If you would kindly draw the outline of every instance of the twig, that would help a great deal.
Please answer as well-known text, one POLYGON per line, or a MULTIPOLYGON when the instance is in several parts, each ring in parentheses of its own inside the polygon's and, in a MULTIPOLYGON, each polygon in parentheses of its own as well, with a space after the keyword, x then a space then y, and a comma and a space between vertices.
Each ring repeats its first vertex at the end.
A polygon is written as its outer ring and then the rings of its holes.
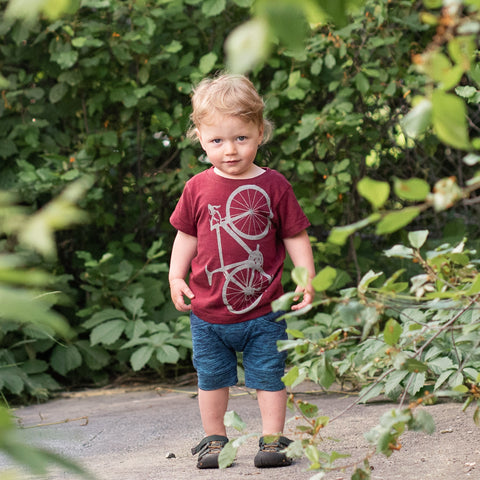
POLYGON ((84 420, 84 423, 79 426, 84 426, 88 425, 89 419, 88 421, 88 416, 83 416, 77 418, 71 419, 67 419, 55 422, 36 424, 37 425, 26 426, 20 425, 21 430, 22 429, 26 429, 42 427, 56 425, 72 422, 83 420, 84 420))
POLYGON ((351 404, 338 414, 336 416, 329 420, 329 423, 333 422, 355 406, 360 403, 362 399, 370 393, 373 388, 391 373, 396 370, 393 366, 392 368, 391 368, 380 376, 363 394, 358 397, 356 401, 351 404))

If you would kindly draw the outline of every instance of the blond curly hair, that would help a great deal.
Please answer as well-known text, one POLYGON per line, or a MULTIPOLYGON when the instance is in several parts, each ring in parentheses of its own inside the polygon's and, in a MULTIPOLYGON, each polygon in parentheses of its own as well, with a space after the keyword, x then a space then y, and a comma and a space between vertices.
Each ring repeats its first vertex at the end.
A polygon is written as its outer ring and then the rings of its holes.
POLYGON ((252 122, 264 129, 262 144, 270 139, 273 128, 272 123, 264 117, 265 103, 250 80, 243 75, 223 73, 213 78, 205 78, 193 89, 192 104, 193 109, 190 116, 191 126, 188 131, 188 137, 197 141, 197 130, 202 123, 207 123, 212 116, 217 114, 240 117, 247 122, 252 122))

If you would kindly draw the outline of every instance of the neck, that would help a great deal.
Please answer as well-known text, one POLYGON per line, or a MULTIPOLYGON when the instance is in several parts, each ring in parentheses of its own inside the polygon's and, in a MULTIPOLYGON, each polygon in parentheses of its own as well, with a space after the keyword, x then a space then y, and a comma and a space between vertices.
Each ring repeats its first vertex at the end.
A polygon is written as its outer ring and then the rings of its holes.
POLYGON ((253 178, 257 177, 264 173, 265 171, 264 169, 254 164, 253 164, 251 168, 246 172, 242 175, 234 176, 227 175, 215 167, 214 168, 214 172, 218 175, 222 177, 227 178, 241 180, 253 178))

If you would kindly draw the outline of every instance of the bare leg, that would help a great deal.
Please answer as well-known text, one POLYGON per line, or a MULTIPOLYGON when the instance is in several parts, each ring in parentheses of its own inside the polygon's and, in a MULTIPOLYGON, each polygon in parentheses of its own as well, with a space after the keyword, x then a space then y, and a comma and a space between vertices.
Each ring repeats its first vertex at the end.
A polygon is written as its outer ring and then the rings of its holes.
POLYGON ((224 423, 224 416, 227 410, 229 395, 229 388, 227 387, 216 390, 207 391, 199 389, 198 391, 199 399, 199 407, 203 426, 206 436, 217 435, 226 436, 226 429, 224 423))
POLYGON ((257 390, 257 397, 262 419, 262 431, 263 435, 270 435, 283 433, 286 415, 286 408, 287 398, 286 389, 272 392, 270 391, 257 390))

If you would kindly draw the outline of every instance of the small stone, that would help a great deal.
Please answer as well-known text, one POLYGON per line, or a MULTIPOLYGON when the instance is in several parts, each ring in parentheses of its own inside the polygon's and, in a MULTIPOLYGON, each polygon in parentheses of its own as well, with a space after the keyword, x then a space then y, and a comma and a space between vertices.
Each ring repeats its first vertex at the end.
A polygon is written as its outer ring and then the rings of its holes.
POLYGON ((176 455, 174 453, 170 452, 169 451, 166 455, 167 460, 169 458, 176 458, 176 455))

